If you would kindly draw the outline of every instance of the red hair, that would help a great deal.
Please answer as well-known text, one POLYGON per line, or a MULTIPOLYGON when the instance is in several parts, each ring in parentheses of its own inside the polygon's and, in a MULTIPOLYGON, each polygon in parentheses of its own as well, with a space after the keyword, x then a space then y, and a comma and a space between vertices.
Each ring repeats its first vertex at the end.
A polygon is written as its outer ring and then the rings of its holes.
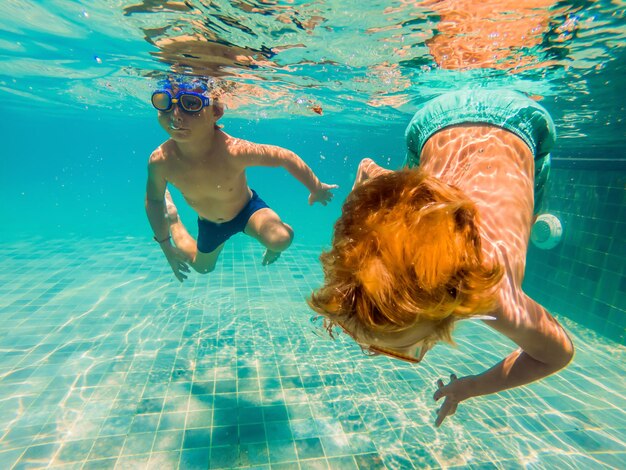
POLYGON ((341 216, 335 224, 332 248, 320 256, 325 278, 323 286, 314 292, 308 301, 312 309, 328 318, 332 323, 340 323, 354 334, 402 331, 423 320, 435 321, 436 327, 430 343, 443 339, 451 342, 452 320, 492 311, 496 300, 495 289, 504 272, 499 265, 487 266, 483 260, 478 223, 478 213, 474 204, 462 191, 416 169, 406 169, 377 176, 354 189, 344 204, 341 216))

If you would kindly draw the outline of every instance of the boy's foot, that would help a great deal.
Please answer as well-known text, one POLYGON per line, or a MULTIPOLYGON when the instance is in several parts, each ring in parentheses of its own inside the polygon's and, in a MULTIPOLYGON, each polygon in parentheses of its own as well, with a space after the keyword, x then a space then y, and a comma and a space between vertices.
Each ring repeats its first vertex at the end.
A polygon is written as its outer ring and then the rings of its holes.
POLYGON ((281 252, 272 251, 268 249, 267 249, 265 253, 262 261, 262 265, 265 266, 271 264, 277 260, 280 256, 281 252))
POLYGON ((173 201, 169 190, 166 190, 165 195, 165 203, 166 207, 165 216, 169 223, 172 224, 179 221, 177 209, 173 201))

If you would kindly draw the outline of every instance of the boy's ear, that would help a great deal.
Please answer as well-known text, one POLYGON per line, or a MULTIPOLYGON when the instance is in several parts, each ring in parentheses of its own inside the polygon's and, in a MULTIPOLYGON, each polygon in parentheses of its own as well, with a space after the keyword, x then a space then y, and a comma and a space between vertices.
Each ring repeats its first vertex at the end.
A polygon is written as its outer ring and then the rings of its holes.
POLYGON ((212 105, 214 115, 217 121, 218 120, 224 115, 224 108, 222 104, 219 101, 215 100, 212 105))

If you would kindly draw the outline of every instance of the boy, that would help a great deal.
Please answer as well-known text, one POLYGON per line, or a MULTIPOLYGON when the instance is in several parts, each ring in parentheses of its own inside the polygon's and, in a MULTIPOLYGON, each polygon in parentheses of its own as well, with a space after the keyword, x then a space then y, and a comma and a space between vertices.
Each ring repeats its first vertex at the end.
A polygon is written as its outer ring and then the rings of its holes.
POLYGON ((211 272, 227 239, 241 231, 259 240, 266 248, 263 265, 272 264, 292 242, 293 230, 248 186, 245 171, 250 166, 282 166, 310 191, 309 204, 319 202, 325 206, 333 197, 331 190, 338 186, 322 183, 300 157, 288 150, 279 147, 254 143, 232 137, 221 130, 217 123, 223 114, 223 108, 211 95, 206 83, 197 78, 181 77, 175 81, 165 80, 152 96, 152 104, 158 111, 158 122, 171 137, 150 154, 145 206, 148 218, 154 233, 154 238, 161 248, 177 279, 181 282, 188 277, 189 265, 199 273, 211 272), (177 211, 166 188, 168 183, 178 188, 192 208, 198 213, 198 235, 197 242, 191 237, 178 217, 177 211))
POLYGON ((472 397, 491 394, 537 381, 567 366, 575 351, 566 331, 542 306, 524 293, 522 287, 534 206, 539 201, 549 168, 549 151, 555 140, 554 124, 546 110, 522 94, 507 90, 462 90, 440 96, 422 105, 407 128, 407 170, 391 171, 366 158, 361 162, 353 189, 336 224, 332 249, 321 256, 326 282, 308 300, 312 308, 325 317, 328 331, 337 324, 367 351, 416 364, 440 340, 451 342, 455 323, 463 319, 480 319, 520 347, 487 371, 458 379, 453 373, 448 384, 438 380, 434 400, 444 399, 435 422, 437 426, 456 412, 458 404, 472 397))

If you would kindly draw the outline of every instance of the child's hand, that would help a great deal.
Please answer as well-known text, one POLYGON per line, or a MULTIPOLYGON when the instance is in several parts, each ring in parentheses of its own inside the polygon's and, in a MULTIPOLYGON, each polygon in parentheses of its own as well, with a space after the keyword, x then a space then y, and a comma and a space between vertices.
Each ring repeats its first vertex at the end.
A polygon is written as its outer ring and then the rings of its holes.
POLYGON ((451 374, 449 383, 446 386, 440 378, 437 382, 438 389, 434 395, 435 402, 444 397, 445 397, 443 405, 439 408, 437 418, 435 423, 436 427, 440 426, 447 416, 452 416, 456 411, 457 407, 460 402, 472 396, 470 391, 471 379, 470 377, 464 377, 458 380, 456 374, 451 374))
POLYGON ((309 196, 308 201, 310 205, 314 204, 315 202, 319 202, 325 206, 332 200, 333 196, 331 190, 338 188, 338 185, 329 185, 324 183, 320 183, 319 187, 312 191, 309 196))
POLYGON ((185 254, 181 250, 174 246, 168 244, 162 247, 164 254, 171 268, 179 282, 183 282, 188 276, 184 273, 189 273, 190 270, 187 264, 189 260, 185 254))

